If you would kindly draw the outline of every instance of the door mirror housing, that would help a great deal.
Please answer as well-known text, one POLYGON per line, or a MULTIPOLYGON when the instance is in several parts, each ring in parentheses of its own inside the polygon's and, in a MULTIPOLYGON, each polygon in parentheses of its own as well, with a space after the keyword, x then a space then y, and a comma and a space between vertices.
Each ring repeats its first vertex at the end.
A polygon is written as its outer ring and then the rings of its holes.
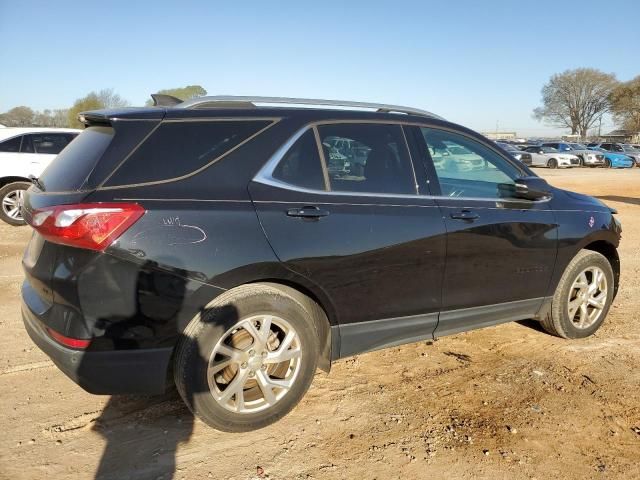
POLYGON ((551 187, 545 179, 535 176, 530 176, 528 177, 523 177, 516 180, 514 195, 515 197, 530 200, 539 200, 552 197, 551 187))

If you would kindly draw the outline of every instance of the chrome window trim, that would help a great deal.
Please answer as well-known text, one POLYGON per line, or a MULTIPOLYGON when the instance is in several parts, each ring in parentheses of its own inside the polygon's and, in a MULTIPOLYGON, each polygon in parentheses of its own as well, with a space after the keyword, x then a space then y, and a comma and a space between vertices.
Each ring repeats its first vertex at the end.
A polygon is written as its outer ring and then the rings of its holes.
MULTIPOLYGON (((535 201, 522 199, 475 197, 455 197, 432 195, 408 194, 398 194, 363 192, 350 192, 310 189, 294 185, 274 178, 273 173, 278 164, 293 145, 309 130, 325 124, 358 123, 391 124, 414 126, 431 127, 420 122, 411 122, 376 120, 324 120, 310 123, 300 128, 283 144, 274 153, 254 177, 252 181, 277 188, 303 193, 317 195, 336 195, 348 197, 389 198, 433 200, 441 200, 480 201, 492 203, 539 204, 549 202, 551 197, 535 201)), ((459 134, 465 134, 451 129, 447 129, 459 134)), ((321 152, 321 163, 324 152, 321 152)), ((406 147, 410 155, 408 143, 406 147)))

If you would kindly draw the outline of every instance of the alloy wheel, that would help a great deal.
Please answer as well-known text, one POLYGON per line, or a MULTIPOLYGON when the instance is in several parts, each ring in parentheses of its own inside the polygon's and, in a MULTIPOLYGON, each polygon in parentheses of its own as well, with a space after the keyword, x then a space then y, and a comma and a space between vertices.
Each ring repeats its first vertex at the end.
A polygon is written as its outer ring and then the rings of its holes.
POLYGON ((23 221, 22 212, 22 208, 25 190, 17 189, 10 192, 2 198, 2 207, 5 214, 9 217, 15 220, 19 221, 23 221))
POLYGON ((254 413, 271 407, 282 399, 292 387, 301 370, 301 345, 298 333, 286 320, 273 315, 257 315, 242 320, 225 332, 212 351, 207 368, 207 378, 210 391, 215 400, 226 409, 238 413, 254 413))
POLYGON ((568 303, 568 314, 570 320, 576 328, 583 329, 589 328, 596 323, 602 314, 607 302, 607 280, 604 271, 598 267, 593 266, 586 269, 581 272, 574 281, 569 292, 568 303))

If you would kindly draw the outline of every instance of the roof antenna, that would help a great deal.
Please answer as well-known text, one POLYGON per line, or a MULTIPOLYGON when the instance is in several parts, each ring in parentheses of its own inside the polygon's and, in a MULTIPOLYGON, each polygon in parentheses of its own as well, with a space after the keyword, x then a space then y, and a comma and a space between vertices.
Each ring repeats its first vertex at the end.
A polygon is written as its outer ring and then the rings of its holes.
POLYGON ((153 101, 153 106, 162 106, 169 107, 177 105, 184 101, 174 96, 164 94, 160 94, 156 93, 157 94, 151 94, 153 101))

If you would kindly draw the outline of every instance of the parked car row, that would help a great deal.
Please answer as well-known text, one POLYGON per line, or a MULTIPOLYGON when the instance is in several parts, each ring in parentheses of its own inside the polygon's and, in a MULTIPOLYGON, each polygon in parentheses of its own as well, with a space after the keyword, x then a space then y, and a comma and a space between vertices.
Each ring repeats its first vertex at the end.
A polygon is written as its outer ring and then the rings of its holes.
POLYGON ((582 144, 559 141, 531 144, 523 144, 515 145, 503 142, 495 142, 502 148, 512 155, 516 159, 529 166, 538 166, 552 168, 589 167, 622 168, 640 167, 640 147, 628 144, 606 143, 591 143, 586 146, 582 144), (523 157, 522 154, 529 154, 530 158, 523 157))

